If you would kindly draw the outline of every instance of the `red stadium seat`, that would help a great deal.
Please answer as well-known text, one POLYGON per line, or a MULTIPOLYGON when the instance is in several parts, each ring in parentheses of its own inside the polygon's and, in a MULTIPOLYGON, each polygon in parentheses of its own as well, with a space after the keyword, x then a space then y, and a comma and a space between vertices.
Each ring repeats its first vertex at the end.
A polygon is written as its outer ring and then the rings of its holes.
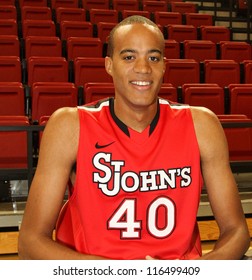
POLYGON ((179 42, 183 42, 185 40, 197 40, 197 28, 192 25, 177 25, 171 24, 173 25, 167 25, 166 27, 167 29, 168 39, 173 39, 179 42))
POLYGON ((78 57, 102 57, 103 55, 103 45, 100 39, 99 38, 85 37, 69 37, 67 41, 67 56, 68 60, 73 60, 78 57))
POLYGON ((0 35, 0 55, 3 56, 20 56, 20 43, 19 39, 17 35, 0 35))
POLYGON ((0 4, 0 19, 12 19, 17 20, 17 13, 16 6, 12 5, 4 5, 0 4))
POLYGON ((32 93, 32 122, 38 122, 42 116, 49 116, 56 110, 62 107, 77 107, 77 90, 76 86, 72 83, 57 83, 39 82, 33 84, 31 89, 32 93))
POLYGON ((167 5, 165 1, 155 1, 143 0, 142 3, 142 10, 152 12, 158 11, 162 11, 167 12, 168 10, 168 9, 167 5))
POLYGON ((191 25, 192 25, 196 27, 205 26, 213 26, 214 24, 213 20, 213 16, 209 14, 193 13, 185 13, 185 23, 191 25))
POLYGON ((113 6, 113 10, 114 9, 118 11, 128 10, 132 10, 134 11, 139 10, 139 4, 138 0, 113 0, 112 2, 113 6))
POLYGON ((92 82, 112 82, 112 79, 110 75, 106 72, 105 67, 105 59, 103 58, 85 58, 81 57, 83 58, 76 58, 74 61, 75 85, 80 86, 84 86, 84 84, 92 82))
MULTIPOLYGON (((27 131, 0 131, 0 144, 1 148, 0 159, 0 168, 8 168, 6 169, 15 168, 27 168, 28 164, 27 163, 27 131)), ((24 116, 0 116, 0 126, 25 126, 25 127, 29 126, 29 121, 28 117, 24 116)))
POLYGON ((60 24, 60 32, 61 40, 66 40, 70 37, 93 37, 93 25, 90 23, 92 22, 76 21, 61 21, 60 24))
POLYGON ((252 60, 244 60, 242 63, 244 71, 244 81, 246 84, 251 83, 252 83, 252 60))
POLYGON ((183 14, 188 13, 197 13, 197 5, 195 3, 183 2, 173 2, 173 0, 170 4, 170 11, 173 12, 179 12, 183 14))
POLYGON ((25 40, 25 55, 26 59, 32 56, 51 56, 53 57, 58 56, 62 56, 62 44, 61 40, 57 37, 47 36, 27 36, 25 40))
POLYGON ((240 68, 238 63, 233 60, 205 60, 204 63, 204 79, 206 83, 216 83, 220 86, 223 87, 227 86, 232 83, 240 83, 240 68))
POLYGON ((100 22, 114 23, 118 23, 118 11, 109 9, 91 9, 90 11, 89 9, 90 17, 90 21, 92 24, 96 24, 100 22))
POLYGON ((28 81, 28 85, 30 86, 35 82, 68 82, 68 63, 64 57, 34 57, 34 56, 28 58, 27 63, 28 81))
POLYGON ((110 5, 110 0, 82 0, 82 7, 87 10, 94 9, 109 9, 110 5))
POLYGON ((15 5, 15 0, 1 0, 1 5, 15 5))
POLYGON ((102 42, 102 43, 106 43, 111 30, 116 26, 116 23, 99 22, 97 25, 97 33, 98 39, 99 37, 102 42))
POLYGON ((20 58, 17 56, 0 56, 0 82, 22 82, 22 78, 21 63, 20 58))
POLYGON ((243 114, 249 116, 247 117, 252 119, 252 85, 248 86, 240 86, 236 85, 238 86, 232 87, 229 89, 230 103, 230 113, 233 114, 243 114))
POLYGON ((211 86, 204 86, 200 87, 200 86, 195 87, 191 86, 188 86, 183 92, 183 103, 188 104, 192 106, 202 106, 207 108, 211 110, 216 114, 224 114, 225 110, 224 101, 224 91, 222 87, 215 86, 209 87, 211 86))
POLYGON ((25 98, 24 89, 22 83, 18 82, 0 82, 0 115, 4 115, 8 116, 12 115, 13 116, 17 115, 24 116, 25 114, 25 98))
POLYGON ((165 26, 171 24, 181 25, 182 23, 182 14, 177 12, 169 12, 155 11, 154 14, 155 23, 161 25, 161 26, 165 26))
POLYGON ((176 102, 178 101, 177 90, 172 84, 167 83, 163 83, 160 89, 158 96, 162 98, 166 99, 170 101, 176 102))
POLYGON ((189 59, 194 59, 199 62, 203 61, 207 59, 216 59, 217 57, 217 53, 216 44, 211 41, 201 40, 185 40, 183 45, 184 49, 184 58, 189 59))
POLYGON ((42 7, 43 6, 47 6, 47 0, 19 0, 19 5, 20 7, 27 6, 38 6, 42 7))
POLYGON ((229 28, 224 26, 201 26, 200 29, 200 36, 202 40, 209 40, 215 43, 219 43, 221 41, 227 41, 231 40, 231 33, 229 28))
POLYGON ((24 20, 52 20, 52 12, 50 8, 51 7, 43 6, 23 6, 21 9, 21 19, 24 20))
POLYGON ((14 19, 0 19, 0 35, 14 35, 18 36, 18 30, 17 21, 14 19))
POLYGON ((239 63, 245 60, 250 60, 252 59, 251 46, 249 43, 245 42, 224 41, 221 41, 220 44, 220 58, 228 60, 229 59, 237 61, 239 63))
POLYGON ((56 20, 59 24, 62 21, 86 21, 86 13, 85 9, 79 8, 57 7, 59 8, 56 8, 56 20))
POLYGON ((67 7, 78 8, 79 4, 79 1, 77 0, 51 0, 51 5, 52 9, 55 9, 59 7, 67 7))
POLYGON ((149 19, 151 18, 151 12, 147 11, 137 10, 133 11, 135 10, 123 10, 121 14, 122 14, 122 18, 124 19, 124 18, 134 15, 138 15, 143 16, 149 19))
POLYGON ((198 83, 200 82, 200 78, 199 63, 196 61, 192 59, 167 59, 166 64, 166 70, 164 76, 164 83, 170 83, 174 86, 176 87, 181 86, 185 83, 198 83))
MULTIPOLYGON (((245 164, 251 162, 252 158, 252 125, 251 127, 252 120, 250 119, 245 119, 239 118, 241 119, 233 119, 229 118, 231 119, 226 119, 225 121, 221 120, 222 123, 226 123, 230 122, 236 124, 243 123, 248 124, 248 126, 240 127, 224 127, 224 131, 227 139, 229 151, 229 158, 231 163, 231 167, 232 167, 232 163, 237 163, 238 161, 239 172, 242 172, 243 167, 242 164, 245 164), (250 123, 250 128, 249 126, 250 123)), ((248 168, 251 170, 251 167, 248 168)))
POLYGON ((24 40, 27 36, 56 36, 56 30, 55 23, 51 20, 23 20, 22 23, 23 32, 23 36, 24 40))
POLYGON ((180 57, 180 43, 175 40, 169 39, 171 40, 165 40, 165 46, 164 55, 166 59, 179 59, 180 57))
POLYGON ((86 83, 84 86, 84 94, 83 103, 86 104, 93 102, 97 100, 103 99, 105 98, 112 97, 115 95, 114 84, 112 83, 102 83, 97 82, 95 83, 86 83))

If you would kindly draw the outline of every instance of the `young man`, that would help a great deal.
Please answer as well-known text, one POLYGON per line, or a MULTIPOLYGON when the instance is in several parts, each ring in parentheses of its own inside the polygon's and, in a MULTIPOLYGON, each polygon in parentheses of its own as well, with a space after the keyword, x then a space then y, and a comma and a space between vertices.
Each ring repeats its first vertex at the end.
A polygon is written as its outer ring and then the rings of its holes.
POLYGON ((164 50, 164 38, 158 27, 146 18, 133 16, 121 22, 111 33, 109 41, 109 55, 105 61, 106 70, 113 78, 116 98, 77 108, 63 108, 54 113, 50 119, 44 132, 37 170, 31 188, 20 232, 19 247, 20 257, 24 259, 196 259, 240 259, 247 250, 250 240, 237 189, 229 164, 227 145, 222 128, 215 115, 205 108, 196 108, 170 103, 157 97, 165 71, 164 50), (206 186, 213 212, 220 229, 220 236, 213 251, 201 257, 200 239, 196 219, 203 181, 206 186), (75 162, 77 163, 76 177, 66 216, 70 221, 63 218, 62 225, 66 222, 67 232, 61 229, 57 232, 58 242, 52 241, 52 235, 61 207, 70 173, 75 162))

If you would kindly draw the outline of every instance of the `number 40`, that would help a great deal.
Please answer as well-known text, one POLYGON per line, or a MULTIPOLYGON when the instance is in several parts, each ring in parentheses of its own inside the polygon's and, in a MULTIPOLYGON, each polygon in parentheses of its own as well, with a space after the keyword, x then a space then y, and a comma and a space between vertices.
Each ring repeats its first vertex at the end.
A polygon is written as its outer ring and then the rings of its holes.
MULTIPOLYGON (((171 234, 174 228, 175 224, 175 209, 174 204, 172 200, 166 197, 159 197, 150 203, 149 207, 147 209, 147 224, 148 230, 150 234, 157 238, 164 238, 171 234), (158 218, 158 210, 161 206, 165 208, 166 214, 165 216, 164 227, 158 228, 157 224, 158 218)), ((140 234, 142 229, 142 222, 136 219, 137 207, 135 199, 125 199, 119 206, 113 214, 108 221, 108 229, 116 229, 120 230, 122 240, 123 239, 129 239, 133 238, 135 239, 140 238, 140 234)))

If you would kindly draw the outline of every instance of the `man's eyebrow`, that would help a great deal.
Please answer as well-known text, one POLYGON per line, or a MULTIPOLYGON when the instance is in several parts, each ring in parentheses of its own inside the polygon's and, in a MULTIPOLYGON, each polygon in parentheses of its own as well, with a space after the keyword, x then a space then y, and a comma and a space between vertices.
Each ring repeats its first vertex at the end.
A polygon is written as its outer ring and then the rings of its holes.
MULTIPOLYGON (((120 55, 126 53, 137 53, 137 51, 133 49, 125 49, 121 51, 120 50, 120 55)), ((158 49, 152 49, 148 51, 148 54, 153 53, 157 53, 162 54, 162 52, 158 49)))

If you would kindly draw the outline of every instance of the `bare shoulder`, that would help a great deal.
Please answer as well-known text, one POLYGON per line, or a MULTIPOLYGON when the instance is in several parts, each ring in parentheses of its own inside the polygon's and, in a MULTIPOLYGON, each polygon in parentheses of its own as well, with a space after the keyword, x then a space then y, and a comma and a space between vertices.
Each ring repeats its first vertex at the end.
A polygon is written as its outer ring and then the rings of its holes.
POLYGON ((76 153, 78 145, 79 135, 79 123, 78 108, 73 108, 65 107, 57 110, 52 114, 47 123, 44 132, 43 131, 42 143, 41 147, 47 154, 50 149, 59 150, 64 150, 65 155, 67 151, 76 153))
POLYGON ((206 108, 202 107, 191 107, 191 111, 195 129, 196 134, 200 149, 202 154, 208 151, 210 153, 217 149, 217 147, 221 148, 226 151, 226 140, 223 129, 219 120, 217 116, 210 110, 206 108))

